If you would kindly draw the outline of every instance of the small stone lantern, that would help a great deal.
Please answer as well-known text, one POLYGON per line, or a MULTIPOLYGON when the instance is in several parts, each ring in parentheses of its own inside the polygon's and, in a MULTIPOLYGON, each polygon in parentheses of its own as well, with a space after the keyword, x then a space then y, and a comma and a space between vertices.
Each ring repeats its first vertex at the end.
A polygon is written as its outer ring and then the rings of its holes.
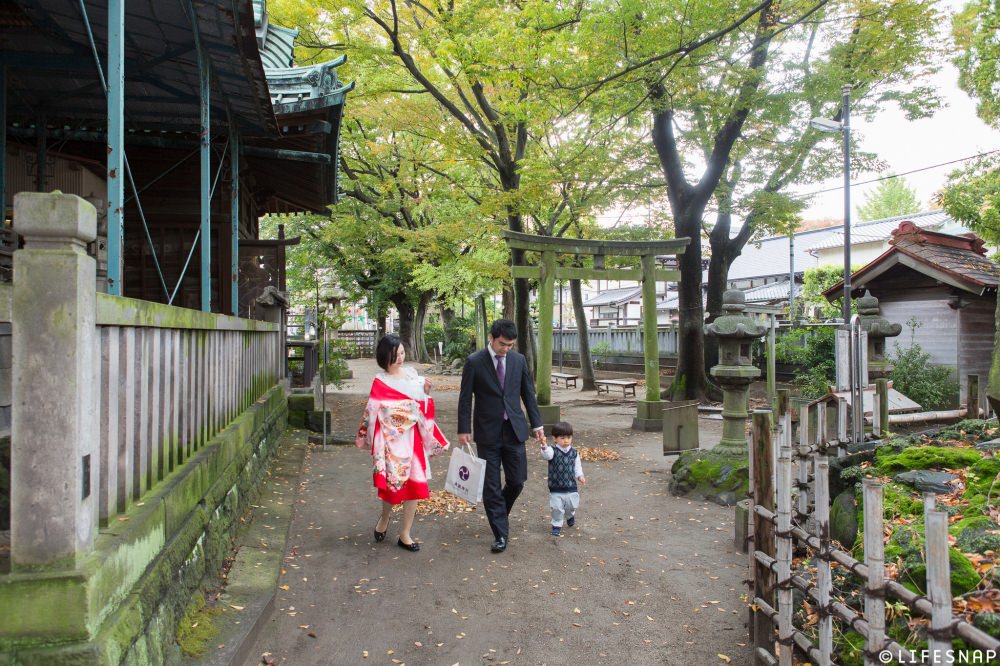
POLYGON ((886 338, 898 336, 901 331, 901 325, 897 323, 891 323, 880 315, 879 301, 866 290, 864 296, 856 300, 862 328, 867 334, 868 382, 872 383, 878 378, 888 378, 893 369, 893 365, 886 358, 886 338))
POLYGON ((742 291, 733 289, 725 292, 723 298, 723 309, 726 313, 704 327, 706 334, 718 338, 719 364, 711 368, 710 373, 724 391, 723 416, 723 437, 713 451, 723 454, 736 455, 748 455, 746 439, 747 401, 748 386, 762 373, 752 363, 752 344, 754 339, 766 335, 767 327, 745 313, 745 296, 742 291))

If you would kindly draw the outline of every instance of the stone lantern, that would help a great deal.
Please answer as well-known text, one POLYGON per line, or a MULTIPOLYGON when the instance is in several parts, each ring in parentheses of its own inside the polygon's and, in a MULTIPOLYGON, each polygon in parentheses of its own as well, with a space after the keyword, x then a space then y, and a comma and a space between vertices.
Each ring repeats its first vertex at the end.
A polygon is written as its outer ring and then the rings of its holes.
POLYGON ((713 451, 721 454, 736 455, 747 455, 748 451, 746 440, 747 398, 748 387, 762 372, 752 364, 752 341, 765 335, 767 327, 745 313, 745 296, 742 291, 733 289, 725 292, 723 298, 723 309, 726 314, 720 316, 713 322, 705 326, 706 334, 718 338, 719 364, 711 368, 710 373, 724 391, 723 414, 723 438, 713 451))
POLYGON ((879 301, 866 290, 865 295, 855 301, 860 317, 861 327, 867 334, 868 383, 880 378, 887 378, 893 370, 893 365, 886 359, 886 338, 898 336, 901 331, 901 325, 897 323, 891 323, 880 315, 879 301))

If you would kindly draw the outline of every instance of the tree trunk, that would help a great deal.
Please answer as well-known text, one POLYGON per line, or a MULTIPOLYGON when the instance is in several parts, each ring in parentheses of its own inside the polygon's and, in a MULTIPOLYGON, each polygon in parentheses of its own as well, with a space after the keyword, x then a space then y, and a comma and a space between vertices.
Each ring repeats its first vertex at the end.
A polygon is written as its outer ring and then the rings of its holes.
POLYGON ((700 220, 679 220, 675 221, 678 237, 688 236, 692 240, 685 253, 679 256, 681 279, 678 286, 679 304, 678 362, 673 384, 663 392, 662 397, 669 400, 703 400, 707 398, 706 387, 708 383, 704 365, 704 309, 702 301, 702 286, 700 220))
MULTIPOLYGON (((710 323, 722 314, 722 297, 727 285, 729 264, 725 256, 724 248, 717 248, 714 241, 710 236, 710 245, 712 249, 712 254, 709 262, 706 301, 707 318, 705 323, 710 323)), ((705 368, 706 372, 718 364, 718 346, 717 339, 709 337, 705 341, 705 368)))
POLYGON ((415 313, 414 326, 414 346, 415 351, 414 360, 423 363, 430 363, 431 359, 426 348, 425 333, 425 327, 427 311, 432 300, 432 292, 421 293, 415 313))
POLYGON ((581 280, 570 280, 571 301, 577 326, 579 345, 579 359, 582 384, 582 390, 596 390, 594 371, 589 342, 589 329, 583 305, 582 289, 581 280))
POLYGON ((514 295, 512 289, 505 284, 502 290, 502 311, 499 318, 504 318, 514 320, 514 313, 515 309, 514 304, 514 295))
POLYGON ((412 359, 416 358, 416 350, 414 332, 414 325, 416 313, 416 309, 405 296, 394 296, 391 299, 397 310, 399 317, 399 330, 398 334, 401 339, 405 349, 407 357, 412 359))

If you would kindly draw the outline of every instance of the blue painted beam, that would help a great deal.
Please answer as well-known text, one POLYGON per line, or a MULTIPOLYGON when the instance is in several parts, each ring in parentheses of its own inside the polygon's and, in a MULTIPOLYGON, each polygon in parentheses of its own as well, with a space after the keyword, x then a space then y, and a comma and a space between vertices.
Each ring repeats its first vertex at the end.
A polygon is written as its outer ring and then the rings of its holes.
POLYGON ((107 289, 109 294, 121 296, 124 190, 125 173, 124 168, 124 23, 125 19, 124 0, 108 0, 108 114, 107 203, 107 252, 108 256, 107 289))
MULTIPOLYGON (((211 167, 211 111, 210 98, 211 90, 209 65, 207 55, 199 46, 198 50, 200 89, 200 144, 201 216, 200 230, 201 252, 200 272, 201 294, 201 309, 205 312, 211 312, 211 183, 212 178, 211 167)), ((199 39, 196 28, 195 36, 197 42, 199 39)))
POLYGON ((0 227, 6 222, 6 205, 5 196, 7 144, 6 139, 6 91, 7 87, 6 82, 6 67, 0 64, 0 227))
POLYGON ((239 316, 239 291, 238 287, 239 275, 239 249, 240 195, 239 166, 239 131, 231 122, 230 160, 231 172, 231 292, 232 313, 235 316, 239 316))

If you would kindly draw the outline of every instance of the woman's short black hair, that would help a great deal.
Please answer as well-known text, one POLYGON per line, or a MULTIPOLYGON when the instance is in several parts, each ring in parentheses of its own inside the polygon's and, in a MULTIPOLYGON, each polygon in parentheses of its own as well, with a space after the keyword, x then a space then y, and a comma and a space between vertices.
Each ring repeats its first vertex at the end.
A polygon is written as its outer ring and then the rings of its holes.
POLYGON ((494 340, 502 337, 512 341, 517 339, 517 330, 516 325, 512 320, 506 319, 500 319, 493 322, 490 331, 490 335, 494 340))
POLYGON ((395 362, 398 356, 398 350, 402 343, 401 338, 394 334, 386 334, 379 342, 376 348, 376 360, 378 365, 384 370, 388 370, 389 366, 395 362))
POLYGON ((552 433, 553 437, 568 436, 573 436, 573 427, 567 422, 558 422, 552 426, 552 433))

